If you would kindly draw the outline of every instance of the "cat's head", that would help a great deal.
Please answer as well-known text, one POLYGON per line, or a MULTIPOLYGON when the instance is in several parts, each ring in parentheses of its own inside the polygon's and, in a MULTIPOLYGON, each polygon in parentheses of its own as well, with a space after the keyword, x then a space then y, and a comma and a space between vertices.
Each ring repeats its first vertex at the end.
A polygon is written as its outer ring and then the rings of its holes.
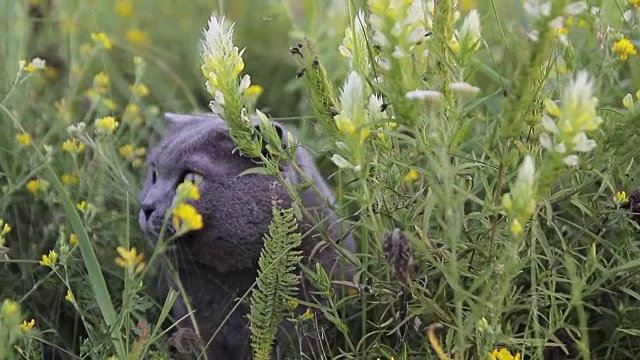
MULTIPOLYGON (((186 180, 191 181, 199 187, 200 200, 190 202, 203 217, 204 225, 202 229, 189 232, 171 244, 175 249, 178 260, 199 264, 208 264, 220 271, 224 271, 252 267, 257 261, 262 245, 262 236, 268 229, 272 214, 272 198, 276 193, 280 199, 289 200, 281 186, 274 186, 277 182, 275 177, 256 174, 239 175, 245 170, 258 166, 255 159, 241 155, 230 138, 226 124, 221 118, 213 115, 189 115, 165 114, 169 123, 168 130, 163 139, 149 151, 146 161, 146 177, 138 198, 141 208, 138 222, 148 238, 155 243, 158 239, 166 213, 172 203, 178 185, 186 180)), ((280 124, 274 124, 282 139, 287 139, 285 130, 280 124)), ((167 225, 167 237, 175 233, 170 220, 167 225)), ((282 170, 286 176, 294 172, 285 165, 282 170)))

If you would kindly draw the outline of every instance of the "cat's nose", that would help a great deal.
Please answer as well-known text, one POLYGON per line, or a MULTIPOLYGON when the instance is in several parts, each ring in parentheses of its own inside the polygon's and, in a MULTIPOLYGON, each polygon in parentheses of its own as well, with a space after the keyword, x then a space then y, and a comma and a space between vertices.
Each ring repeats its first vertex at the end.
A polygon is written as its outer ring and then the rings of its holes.
POLYGON ((153 212, 154 208, 152 206, 144 205, 142 207, 142 211, 146 220, 148 220, 150 216, 153 212))

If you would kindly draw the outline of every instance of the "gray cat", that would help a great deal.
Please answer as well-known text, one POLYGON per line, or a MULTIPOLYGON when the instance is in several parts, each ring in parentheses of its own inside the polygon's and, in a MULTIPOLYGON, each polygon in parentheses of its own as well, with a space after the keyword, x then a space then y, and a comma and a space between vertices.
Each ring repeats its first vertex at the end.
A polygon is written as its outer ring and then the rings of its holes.
MULTIPOLYGON (((200 230, 187 233, 172 243, 168 255, 176 269, 195 312, 195 316, 204 344, 208 341, 242 295, 251 287, 257 276, 258 261, 272 215, 272 199, 276 196, 283 201, 282 206, 290 206, 290 200, 281 184, 272 176, 253 174, 237 176, 244 171, 257 166, 255 160, 241 155, 228 135, 228 128, 222 119, 213 115, 188 115, 166 114, 170 129, 162 141, 151 150, 147 158, 147 175, 138 199, 142 207, 139 218, 140 225, 149 239, 157 241, 166 210, 170 207, 177 185, 186 179, 194 181, 199 187, 201 199, 192 203, 203 217, 204 227, 200 230)), ((330 209, 334 201, 334 196, 321 176, 307 151, 298 146, 296 163, 313 182, 318 191, 308 188, 299 190, 304 207, 323 221, 320 225, 309 219, 300 224, 300 233, 305 233, 315 225, 317 229, 303 238, 302 247, 305 265, 314 267, 317 261, 334 277, 351 271, 332 246, 325 246, 310 258, 310 254, 321 238, 317 233, 323 233, 350 251, 354 250, 353 240, 338 227, 339 220, 330 209)), ((232 313, 205 352, 209 359, 251 359, 252 353, 250 345, 247 314, 249 307, 243 304, 232 313)), ((294 185, 301 185, 303 181, 290 164, 282 164, 280 173, 294 185)), ((173 309, 175 319, 187 315, 183 303, 179 302, 173 309)), ((286 128, 274 123, 286 147, 286 128)), ((176 346, 178 353, 183 352, 179 335, 176 346)), ((183 329, 176 334, 187 334, 192 337, 194 332, 183 329)), ((168 234, 175 231, 169 223, 168 234)), ((314 345, 302 346, 313 351, 314 345)), ((310 285, 304 280, 301 289, 310 285)), ((167 279, 167 285, 172 287, 171 281, 167 279)))

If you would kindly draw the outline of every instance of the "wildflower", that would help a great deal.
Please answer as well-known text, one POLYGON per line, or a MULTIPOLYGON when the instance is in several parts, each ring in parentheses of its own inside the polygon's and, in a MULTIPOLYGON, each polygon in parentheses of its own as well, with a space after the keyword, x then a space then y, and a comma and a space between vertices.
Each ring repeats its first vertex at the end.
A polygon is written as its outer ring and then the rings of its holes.
POLYGON ((113 100, 108 98, 102 98, 101 101, 101 105, 105 108, 110 111, 115 111, 117 107, 117 103, 113 100))
POLYGON ((117 251, 119 255, 115 260, 116 264, 120 267, 127 269, 136 273, 140 273, 144 268, 145 264, 142 260, 143 260, 143 253, 138 254, 137 249, 133 246, 129 251, 123 247, 117 247, 117 251))
POLYGON ((124 110, 123 118, 124 116, 125 118, 138 116, 140 113, 140 108, 137 104, 133 103, 128 103, 124 110))
POLYGON ((96 129, 98 133, 107 134, 112 134, 118 126, 119 124, 113 116, 105 116, 107 117, 100 118, 96 120, 96 129))
POLYGON ((475 8, 476 4, 476 0, 461 0, 460 2, 460 6, 461 10, 465 11, 465 12, 469 11, 474 8, 475 8))
POLYGON ((350 162, 340 155, 336 154, 334 154, 331 159, 334 164, 340 168, 345 169, 352 169, 356 167, 352 164, 350 162))
POLYGON ((342 90, 340 98, 342 110, 339 114, 334 117, 337 126, 340 131, 348 135, 356 135, 359 139, 360 143, 369 136, 370 132, 369 128, 364 125, 367 121, 365 109, 365 90, 364 83, 361 76, 353 70, 348 76, 342 90))
POLYGON ((16 141, 21 145, 23 146, 27 146, 31 144, 32 139, 30 134, 25 132, 26 133, 17 134, 15 137, 16 141))
POLYGON ((630 110, 633 108, 634 104, 633 96, 629 93, 627 93, 623 99, 622 101, 623 105, 626 109, 630 110))
POLYGON ((345 31, 345 36, 343 39, 342 43, 339 47, 339 51, 341 55, 350 60, 351 68, 360 74, 366 74, 370 66, 367 48, 367 40, 366 36, 368 29, 363 10, 359 10, 353 20, 355 31, 349 26, 345 31))
POLYGON ((114 11, 119 15, 123 17, 129 17, 133 15, 133 7, 130 0, 117 0, 113 6, 114 11))
POLYGON ((128 42, 137 47, 142 47, 148 44, 149 41, 147 33, 142 30, 138 28, 131 28, 126 31, 125 36, 128 42))
POLYGON ((104 33, 102 32, 98 32, 100 33, 92 33, 91 36, 92 40, 101 45, 107 50, 111 50, 113 46, 111 41, 109 37, 104 33))
POLYGON ((465 18, 459 32, 458 39, 461 48, 460 52, 465 53, 472 53, 478 50, 480 46, 481 34, 481 28, 479 15, 476 9, 472 9, 465 18))
POLYGON ((101 73, 96 74, 93 79, 93 86, 96 88, 104 88, 108 87, 110 83, 110 79, 108 75, 104 72, 99 72, 101 73))
POLYGON ((426 100, 437 103, 441 102, 442 95, 440 92, 432 90, 413 90, 409 91, 405 94, 405 98, 412 100, 426 100))
POLYGON ((144 97, 148 95, 149 94, 149 90, 147 86, 146 85, 142 83, 137 83, 139 84, 132 85, 128 88, 132 93, 133 94, 139 97, 144 97))
POLYGON ((257 98, 262 94, 263 90, 263 88, 259 85, 251 85, 243 91, 243 95, 248 98, 257 98))
POLYGON ((534 19, 541 17, 545 17, 550 16, 551 12, 551 1, 541 3, 537 1, 528 0, 523 3, 523 7, 524 11, 534 19))
POLYGON ((74 154, 78 154, 84 151, 85 149, 85 144, 77 141, 77 140, 72 138, 72 139, 65 140, 62 145, 62 150, 74 154))
POLYGON ((70 302, 73 303, 75 302, 75 299, 73 293, 68 288, 65 298, 65 300, 70 302))
POLYGON ((203 64, 201 68, 203 74, 206 79, 206 84, 207 91, 215 97, 210 106, 214 112, 219 113, 223 111, 225 104, 223 92, 232 95, 240 95, 244 89, 249 88, 250 82, 248 77, 243 78, 236 94, 231 93, 235 90, 232 88, 237 82, 237 77, 244 68, 244 62, 242 58, 242 54, 245 50, 240 50, 233 45, 233 25, 227 27, 223 16, 220 20, 213 15, 208 22, 208 27, 205 31, 202 43, 203 50, 202 54, 203 60, 203 64))
POLYGON ((30 63, 27 64, 25 60, 21 60, 19 64, 20 71, 25 70, 30 73, 32 73, 37 72, 37 71, 46 69, 46 61, 38 57, 32 59, 30 63))
POLYGON ((69 239, 69 244, 73 246, 77 244, 78 242, 78 237, 75 233, 71 233, 69 239))
POLYGON ((625 191, 619 191, 615 193, 614 201, 618 204, 622 204, 627 202, 629 198, 628 197, 625 191))
POLYGON ((611 49, 614 53, 619 55, 621 60, 626 60, 629 55, 633 55, 637 54, 634 44, 629 40, 625 38, 622 38, 613 45, 611 49))
POLYGON ((6 239, 5 238, 7 234, 11 232, 11 226, 7 223, 4 222, 4 220, 0 219, 0 247, 2 247, 5 243, 6 239))
POLYGON ((490 353, 489 354, 489 359, 492 360, 519 360, 522 358, 521 357, 520 353, 516 353, 514 356, 508 349, 504 348, 500 348, 502 349, 495 349, 490 353))
POLYGON ((406 182, 413 182, 417 180, 418 180, 419 176, 418 172, 416 170, 412 169, 410 169, 408 173, 404 176, 403 181, 406 182))
POLYGON ((58 259, 58 255, 56 251, 54 250, 50 250, 47 256, 47 254, 42 255, 42 260, 39 261, 39 264, 43 266, 53 267, 56 263, 58 259))
POLYGON ((517 218, 515 219, 513 219, 511 223, 510 229, 513 234, 517 236, 521 235, 523 232, 523 227, 522 225, 517 218))
POLYGON ((38 193, 39 192, 46 192, 48 188, 49 184, 46 180, 42 179, 32 179, 27 182, 26 186, 25 186, 28 191, 34 195, 38 193))
POLYGON ((587 10, 588 6, 586 2, 584 1, 578 1, 569 4, 565 6, 564 11, 565 15, 577 15, 587 10))
POLYGON ((303 321, 305 320, 309 320, 314 318, 314 314, 308 307, 305 312, 301 317, 303 321))
POLYGON ((511 225, 510 229, 515 236, 521 235, 523 230, 522 223, 528 220, 535 210, 536 203, 535 196, 535 188, 536 172, 534 159, 530 156, 526 156, 519 170, 515 185, 511 191, 503 195, 502 202, 503 207, 511 219, 511 225))
POLYGON ((465 82, 454 82, 449 85, 450 90, 455 93, 462 95, 474 95, 480 92, 480 89, 477 87, 465 82))
POLYGON ((194 206, 189 204, 181 203, 176 206, 172 212, 173 218, 173 225, 176 230, 182 232, 201 229, 203 226, 203 222, 202 215, 198 213, 194 206))
POLYGON ((94 205, 83 200, 83 201, 80 202, 76 204, 76 208, 81 212, 83 212, 83 213, 92 211, 94 209, 94 205))
POLYGON ((178 185, 176 192, 176 200, 178 203, 190 200, 200 200, 199 188, 196 184, 192 182, 187 180, 178 185))
POLYGON ((62 174, 60 177, 61 182, 66 185, 77 185, 79 182, 79 178, 76 176, 72 174, 64 173, 66 174, 62 174))
POLYGON ((5 299, 2 305, 2 314, 5 316, 10 316, 18 312, 19 310, 19 305, 14 301, 10 299, 5 299))
POLYGON ((25 319, 19 326, 19 329, 24 332, 27 332, 32 330, 35 325, 35 319, 31 319, 28 323, 25 319))
POLYGON ((548 131, 540 135, 541 145, 548 150, 561 154, 565 154, 564 162, 569 165, 577 165, 578 159, 574 152, 590 152, 596 145, 595 141, 588 139, 586 132, 596 130, 602 121, 595 111, 599 99, 593 96, 594 90, 593 82, 586 72, 580 72, 566 87, 562 96, 562 109, 549 100, 544 103, 548 113, 557 117, 557 122, 545 113, 542 117, 542 125, 548 131))
POLYGON ((636 8, 640 7, 640 0, 627 0, 627 2, 635 8, 636 8))

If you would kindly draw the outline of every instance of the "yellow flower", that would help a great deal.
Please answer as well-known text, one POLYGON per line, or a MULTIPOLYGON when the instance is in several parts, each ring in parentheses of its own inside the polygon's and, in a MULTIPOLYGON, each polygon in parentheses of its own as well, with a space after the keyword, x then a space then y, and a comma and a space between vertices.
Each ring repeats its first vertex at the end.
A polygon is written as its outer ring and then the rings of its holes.
POLYGON ((627 2, 635 8, 636 8, 640 7, 640 0, 627 0, 627 2))
POLYGON ((122 156, 127 157, 131 156, 133 152, 133 146, 130 144, 126 144, 119 148, 119 152, 122 156))
POLYGON ((34 195, 39 192, 44 192, 48 189, 48 185, 49 185, 47 181, 43 179, 32 179, 27 182, 26 187, 27 190, 34 195))
POLYGON ((410 169, 408 173, 404 176, 403 181, 406 182, 413 182, 417 180, 418 180, 419 176, 418 172, 416 170, 412 169, 410 169))
POLYGON ((190 204, 180 203, 182 204, 177 205, 172 212, 173 216, 173 225, 176 231, 182 231, 197 230, 203 228, 203 222, 202 215, 198 213, 196 209, 190 204))
POLYGON ((25 319, 19 326, 19 329, 22 331, 27 332, 32 330, 35 325, 35 319, 31 319, 28 323, 25 319))
POLYGON ((76 208, 80 211, 84 213, 85 212, 91 211, 94 209, 94 205, 85 201, 81 201, 80 203, 76 204, 76 208))
POLYGON ((113 8, 117 14, 123 17, 129 17, 133 15, 133 7, 130 1, 128 0, 117 0, 113 7, 113 8))
POLYGON ((336 124, 337 127, 340 132, 351 135, 355 134, 356 130, 355 126, 350 118, 341 114, 339 114, 334 117, 336 124))
POLYGON ((92 40, 100 44, 107 50, 111 50, 113 46, 111 41, 108 36, 104 33, 102 32, 98 32, 100 33, 92 33, 91 36, 92 40))
POLYGON ((178 185, 176 191, 177 197, 177 201, 182 202, 189 200, 200 200, 199 187, 190 181, 185 181, 178 185))
POLYGON ((621 60, 626 60, 629 55, 633 55, 637 54, 634 44, 629 40, 625 38, 622 38, 613 45, 612 51, 620 56, 621 60))
POLYGON ((18 311, 19 311, 19 307, 17 303, 14 301, 10 299, 5 299, 2 306, 2 314, 6 316, 10 316, 14 314, 18 311))
POLYGON ((243 94, 248 98, 256 99, 257 98, 262 94, 263 90, 263 88, 259 85, 251 85, 245 90, 244 90, 243 94))
POLYGON ((149 94, 149 90, 147 86, 142 83, 138 83, 140 84, 132 85, 128 88, 133 94, 139 97, 144 97, 148 95, 149 94))
POLYGON ((144 268, 145 264, 142 260, 143 260, 143 253, 138 254, 137 249, 133 246, 129 251, 123 247, 117 247, 117 251, 120 256, 115 259, 116 264, 121 267, 133 271, 134 268, 136 273, 140 273, 144 268))
POLYGON ((299 306, 299 302, 295 299, 292 299, 288 301, 290 309, 295 309, 299 306))
POLYGON ((107 87, 110 83, 110 79, 108 75, 104 72, 99 72, 101 73, 96 74, 93 79, 93 83, 94 87, 107 87))
POLYGON ((314 314, 308 307, 303 315, 302 314, 302 319, 304 320, 308 320, 314 318, 314 314))
POLYGON ((67 290, 67 295, 66 293, 65 300, 66 300, 72 303, 76 302, 75 301, 75 299, 71 291, 72 290, 67 290))
POLYGON ((55 250, 51 250, 48 255, 42 255, 42 260, 39 261, 39 265, 53 267, 56 262, 57 262, 58 256, 57 252, 55 250))
POLYGON ((119 124, 113 116, 105 116, 107 117, 100 118, 96 120, 96 128, 99 134, 100 133, 107 134, 111 134, 115 131, 119 124))
POLYGON ((615 202, 619 204, 622 204, 628 201, 628 197, 625 191, 617 191, 615 195, 615 202))
POLYGON ((23 146, 27 146, 31 144, 31 141, 32 139, 30 134, 25 132, 26 133, 17 134, 15 137, 16 140, 19 144, 23 146))
POLYGON ((142 47, 146 45, 149 41, 148 39, 148 35, 142 30, 138 28, 131 28, 126 31, 125 36, 127 40, 128 41, 133 45, 138 47, 142 47))
POLYGON ((78 242, 78 238, 76 234, 75 233, 71 233, 69 239, 69 244, 73 246, 77 244, 78 242))
POLYGON ((460 8, 465 12, 467 12, 476 7, 476 0, 461 0, 460 3, 460 8))
POLYGON ((11 226, 7 223, 4 222, 4 220, 0 219, 0 226, 2 227, 0 231, 0 236, 3 236, 8 234, 12 230, 11 226))
POLYGON ((77 154, 83 152, 85 149, 85 144, 79 142, 75 139, 69 139, 65 141, 64 141, 62 145, 62 150, 73 154, 77 154))
POLYGON ((523 227, 519 220, 514 218, 511 224, 510 229, 512 233, 513 234, 517 236, 521 235, 523 232, 523 227))
POLYGON ((492 360, 520 360, 521 358, 520 354, 516 352, 515 356, 508 350, 506 348, 502 348, 500 349, 494 349, 489 355, 489 359, 492 360))
POLYGON ((60 177, 61 182, 66 185, 76 185, 80 182, 79 181, 78 177, 72 174, 62 174, 60 177))

